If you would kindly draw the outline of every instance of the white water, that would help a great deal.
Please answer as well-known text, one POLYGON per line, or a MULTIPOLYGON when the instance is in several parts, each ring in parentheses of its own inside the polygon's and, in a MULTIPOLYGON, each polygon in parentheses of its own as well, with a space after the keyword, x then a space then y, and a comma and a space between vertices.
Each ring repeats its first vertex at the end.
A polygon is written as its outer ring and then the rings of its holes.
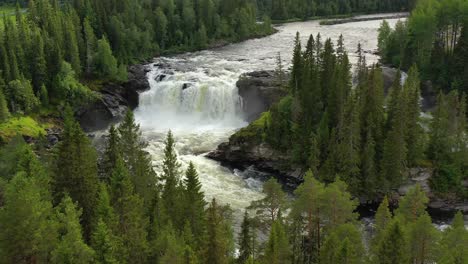
MULTIPOLYGON (((172 57, 158 58, 155 62, 168 64, 174 73, 159 81, 160 75, 168 72, 152 64, 152 71, 147 74, 152 89, 140 95, 140 106, 135 112, 136 119, 140 123, 145 139, 150 143, 147 150, 151 153, 157 172, 162 158, 165 134, 171 129, 177 142, 176 147, 182 165, 185 169, 190 161, 194 162, 199 173, 205 194, 208 200, 214 197, 222 203, 231 205, 235 213, 235 227, 238 228, 243 209, 249 205, 251 201, 262 198, 261 190, 263 182, 253 177, 249 177, 252 173, 232 171, 222 166, 217 162, 205 158, 203 154, 215 149, 217 145, 225 141, 238 129, 248 124, 243 119, 241 108, 242 103, 235 84, 240 74, 254 70, 274 69, 276 56, 280 52, 285 64, 290 62, 295 32, 300 31, 304 44, 310 34, 322 33, 322 41, 329 37, 336 41, 340 34, 344 35, 345 43, 352 62, 356 61, 356 49, 359 41, 365 51, 370 51, 366 54, 368 63, 376 62, 377 57, 371 53, 377 47, 377 30, 381 22, 377 20, 328 26, 321 26, 318 21, 291 23, 279 26, 279 32, 269 37, 251 40, 217 49, 184 54, 172 57), (188 87, 183 89, 185 83, 188 87)), ((388 21, 392 26, 397 20, 393 19, 388 21)))

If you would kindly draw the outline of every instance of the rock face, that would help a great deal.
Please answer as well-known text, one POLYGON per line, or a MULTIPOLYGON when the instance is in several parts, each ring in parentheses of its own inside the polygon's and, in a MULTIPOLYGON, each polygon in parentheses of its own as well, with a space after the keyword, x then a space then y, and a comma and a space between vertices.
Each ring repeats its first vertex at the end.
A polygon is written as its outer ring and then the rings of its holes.
MULTIPOLYGON (((239 94, 243 100, 243 108, 245 115, 245 119, 249 122, 253 121, 258 118, 260 114, 268 110, 270 106, 278 101, 287 94, 287 91, 280 87, 280 84, 275 80, 274 71, 256 71, 254 72, 250 72, 242 75, 236 84, 239 90, 239 94)), ((285 80, 287 80, 289 76, 285 76, 285 80)))
POLYGON ((144 65, 135 65, 130 67, 129 66, 128 78, 127 82, 120 84, 110 83, 104 85, 100 92, 100 98, 86 107, 84 107, 77 112, 77 118, 85 132, 90 132, 107 128, 112 123, 118 122, 123 116, 128 109, 134 109, 138 106, 139 96, 139 92, 149 90, 150 86, 146 75, 150 68, 144 65))
POLYGON ((219 145, 217 149, 207 154, 206 157, 219 161, 224 165, 230 167, 245 169, 252 166, 257 170, 271 174, 277 178, 281 182, 289 188, 293 189, 303 181, 304 172, 297 168, 293 168, 288 165, 290 163, 287 155, 273 149, 267 144, 263 143, 259 144, 253 141, 249 141, 234 135, 226 142, 219 145))

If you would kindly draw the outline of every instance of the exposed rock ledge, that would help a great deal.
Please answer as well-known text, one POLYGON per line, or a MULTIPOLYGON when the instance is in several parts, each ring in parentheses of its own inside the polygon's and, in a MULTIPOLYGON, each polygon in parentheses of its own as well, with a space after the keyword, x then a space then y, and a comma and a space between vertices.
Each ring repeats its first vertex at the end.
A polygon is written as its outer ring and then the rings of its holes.
POLYGON ((124 115, 127 109, 135 109, 138 105, 139 97, 138 93, 149 89, 150 87, 146 74, 150 71, 149 67, 145 65, 134 65, 129 67, 128 76, 128 81, 121 84, 109 83, 104 85, 100 92, 100 98, 95 102, 79 110, 77 114, 77 118, 85 132, 90 132, 107 128, 111 124, 119 121, 124 115))
MULTIPOLYGON (((260 116, 260 114, 269 109, 271 105, 277 102, 288 93, 286 90, 280 87, 280 83, 276 80, 274 71, 254 71, 241 75, 236 84, 238 88, 239 94, 243 100, 243 109, 245 114, 245 118, 248 122, 252 122, 260 116)), ((289 76, 285 75, 285 80, 287 80, 289 76)))

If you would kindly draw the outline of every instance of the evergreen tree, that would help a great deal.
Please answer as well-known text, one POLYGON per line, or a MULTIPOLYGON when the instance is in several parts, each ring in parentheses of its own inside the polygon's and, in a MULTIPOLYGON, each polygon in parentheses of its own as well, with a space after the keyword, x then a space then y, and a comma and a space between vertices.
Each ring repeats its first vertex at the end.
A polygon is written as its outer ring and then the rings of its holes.
POLYGON ((163 173, 161 176, 165 183, 162 192, 162 202, 167 215, 174 225, 181 221, 181 206, 179 197, 180 179, 180 164, 177 160, 177 156, 175 148, 175 142, 171 131, 168 131, 165 143, 163 166, 163 173))
POLYGON ((275 179, 271 178, 263 186, 262 192, 265 194, 265 198, 257 201, 252 202, 249 208, 254 210, 261 223, 267 227, 270 227, 279 217, 282 211, 283 213, 287 206, 287 202, 286 195, 283 190, 281 186, 275 179))
POLYGON ((432 263, 436 261, 437 252, 439 236, 438 231, 432 224, 430 216, 426 213, 419 216, 415 223, 411 227, 409 233, 410 258, 412 263, 432 263))
POLYGON ((293 94, 297 92, 302 81, 301 77, 302 67, 302 57, 301 44, 300 35, 297 31, 294 43, 294 47, 292 63, 291 75, 289 87, 293 94))
POLYGON ((322 198, 325 187, 324 184, 316 180, 313 176, 311 171, 308 171, 304 177, 304 181, 295 191, 297 198, 293 204, 292 215, 301 219, 301 233, 298 235, 302 236, 302 222, 306 223, 304 227, 309 242, 304 250, 306 257, 312 261, 318 261, 320 248, 322 243, 322 230, 321 226, 323 223, 322 214, 322 210, 324 206, 322 198))
POLYGON ((115 244, 115 238, 114 238, 111 230, 101 218, 98 222, 96 227, 92 235, 91 240, 91 245, 93 249, 94 249, 96 253, 95 258, 96 261, 103 264, 110 264, 119 263, 118 258, 118 245, 115 244))
POLYGON ((47 79, 47 65, 45 57, 44 46, 44 41, 41 35, 42 31, 37 31, 35 34, 35 45, 32 45, 33 50, 32 53, 33 58, 32 61, 31 69, 32 81, 35 91, 41 90, 41 96, 42 94, 42 86, 46 83, 47 79))
POLYGON ((117 130, 113 124, 109 129, 109 134, 106 146, 104 153, 103 161, 101 167, 102 165, 105 175, 107 181, 110 177, 113 169, 115 168, 118 158, 122 156, 121 150, 120 147, 120 138, 117 130))
POLYGON ((3 204, 0 213, 0 261, 4 263, 28 263, 36 261, 43 262, 47 262, 51 252, 56 245, 58 236, 57 224, 53 217, 52 206, 51 202, 41 192, 49 192, 37 182, 37 178, 29 176, 23 171, 19 171, 4 188, 2 185, 2 196, 3 204))
POLYGON ((388 225, 388 226, 385 230, 382 239, 378 245, 378 249, 377 254, 376 263, 381 264, 398 264, 409 263, 408 248, 408 243, 405 237, 403 230, 399 221, 398 220, 388 225))
POLYGON ((387 227, 391 222, 392 218, 392 215, 389 209, 389 205, 387 196, 385 196, 383 200, 379 206, 375 216, 375 228, 373 240, 373 245, 372 249, 376 251, 376 246, 380 244, 379 243, 387 227))
POLYGON ((94 64, 95 71, 98 75, 100 77, 104 78, 113 79, 117 76, 118 68, 117 61, 113 55, 109 42, 105 37, 97 41, 97 46, 96 53, 93 60, 94 64))
POLYGON ((123 258, 125 261, 135 263, 145 263, 148 252, 147 232, 148 220, 145 214, 145 209, 143 204, 143 200, 139 195, 134 193, 134 188, 129 176, 129 173, 122 160, 123 159, 118 159, 112 174, 111 183, 113 207, 118 218, 118 234, 122 239, 122 248, 124 249, 123 258))
POLYGON ((406 80, 404 88, 405 97, 407 98, 407 104, 405 116, 407 121, 406 143, 408 151, 407 156, 408 161, 408 165, 413 166, 417 164, 418 160, 422 159, 425 145, 425 137, 423 129, 420 124, 420 114, 421 110, 420 103, 420 83, 418 70, 416 66, 410 68, 408 73, 408 77, 406 80))
POLYGON ((47 89, 44 84, 43 84, 40 89, 39 95, 38 97, 40 98, 41 104, 44 107, 48 107, 49 105, 49 98, 47 89))
POLYGON ((95 252, 83 241, 82 231, 79 220, 82 211, 75 205, 70 197, 65 196, 62 201, 56 209, 56 215, 59 229, 59 233, 61 236, 56 248, 52 251, 51 258, 52 263, 92 263, 95 252))
POLYGON ((284 264, 291 263, 291 253, 285 229, 280 219, 273 221, 270 233, 269 238, 266 245, 265 251, 265 255, 262 263, 280 264, 284 264))
POLYGON ((9 102, 11 112, 16 113, 16 112, 21 113, 30 113, 39 105, 39 101, 34 94, 31 84, 28 80, 24 78, 17 79, 9 82, 5 89, 6 98, 9 98, 9 102))
POLYGON ((320 254, 321 263, 327 264, 338 263, 365 263, 365 251, 364 247, 362 243, 362 238, 359 230, 352 224, 347 224, 341 225, 332 231, 326 238, 320 254))
POLYGON ((206 203, 204 200, 204 194, 201 190, 201 184, 198 178, 198 174, 193 163, 191 161, 187 170, 184 181, 185 189, 184 188, 185 196, 185 202, 184 200, 185 207, 184 211, 186 215, 184 219, 189 222, 191 231, 195 237, 196 243, 197 249, 201 246, 204 238, 205 232, 205 224, 206 219, 204 210, 206 203))
POLYGON ((237 260, 239 264, 243 264, 247 262, 250 258, 254 258, 255 235, 254 233, 255 231, 253 225, 252 219, 250 219, 247 211, 245 211, 244 217, 241 226, 241 231, 239 235, 239 256, 237 260))
POLYGON ((165 227, 158 239, 158 243, 157 247, 159 251, 160 256, 157 263, 163 264, 166 263, 191 263, 189 262, 185 262, 184 255, 185 248, 183 243, 183 239, 179 238, 176 234, 175 231, 170 224, 165 227))
POLYGON ((195 37, 196 46, 198 49, 202 49, 206 47, 208 43, 208 39, 206 29, 203 23, 197 31, 195 37))
POLYGON ((96 37, 94 33, 94 31, 90 23, 90 18, 86 17, 83 23, 83 27, 85 43, 86 48, 85 63, 85 72, 90 75, 93 71, 94 58, 96 50, 96 37))
POLYGON ((230 208, 219 206, 214 198, 207 209, 207 237, 204 255, 205 263, 221 264, 230 263, 233 253, 234 247, 232 237, 232 233, 230 225, 230 208))
POLYGON ((395 213, 396 216, 401 218, 405 222, 414 222, 422 215, 426 213, 426 209, 428 201, 429 201, 426 195, 419 184, 418 184, 413 187, 409 189, 405 196, 399 201, 399 206, 395 213))
POLYGON ((62 140, 58 147, 56 161, 56 169, 54 183, 54 192, 57 199, 61 199, 67 193, 83 210, 82 221, 85 237, 89 237, 93 220, 94 210, 96 204, 98 187, 97 168, 97 159, 95 150, 77 122, 73 119, 73 115, 69 107, 65 110, 64 123, 64 130, 62 134, 62 140))
POLYGON ((95 99, 98 96, 87 87, 79 82, 75 72, 70 64, 62 60, 59 64, 59 70, 56 76, 55 76, 53 93, 51 93, 54 97, 58 99, 67 103, 76 108, 95 99))
MULTIPOLYGON (((132 182, 134 186, 136 193, 140 195, 144 200, 147 205, 150 202, 154 194, 156 185, 156 176, 153 170, 150 156, 144 149, 148 144, 142 139, 140 127, 135 121, 133 113, 134 112, 128 111, 125 116, 118 129, 120 140, 115 134, 110 145, 112 142, 112 153, 115 153, 119 148, 122 153, 122 157, 130 173, 132 182)), ((109 165, 111 165, 117 154, 111 154, 115 157, 108 156, 109 161, 109 165)))
POLYGON ((0 89, 0 123, 3 122, 4 122, 10 117, 10 113, 7 104, 7 102, 3 93, 2 89, 0 89))
POLYGON ((468 253, 466 249, 468 245, 468 232, 465 227, 462 213, 458 212, 455 216, 451 225, 444 231, 441 242, 441 246, 440 253, 437 263, 450 264, 466 263, 468 260, 468 253))

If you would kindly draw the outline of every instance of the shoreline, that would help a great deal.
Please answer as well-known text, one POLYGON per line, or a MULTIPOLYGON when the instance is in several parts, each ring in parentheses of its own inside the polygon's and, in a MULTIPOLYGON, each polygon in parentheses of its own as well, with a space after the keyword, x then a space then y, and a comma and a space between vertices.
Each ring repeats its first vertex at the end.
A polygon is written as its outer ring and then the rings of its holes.
POLYGON ((394 19, 405 18, 409 17, 409 13, 401 13, 403 14, 398 14, 389 16, 385 16, 365 17, 355 17, 340 19, 329 19, 320 21, 320 25, 333 25, 349 23, 358 22, 370 21, 377 20, 394 19))

